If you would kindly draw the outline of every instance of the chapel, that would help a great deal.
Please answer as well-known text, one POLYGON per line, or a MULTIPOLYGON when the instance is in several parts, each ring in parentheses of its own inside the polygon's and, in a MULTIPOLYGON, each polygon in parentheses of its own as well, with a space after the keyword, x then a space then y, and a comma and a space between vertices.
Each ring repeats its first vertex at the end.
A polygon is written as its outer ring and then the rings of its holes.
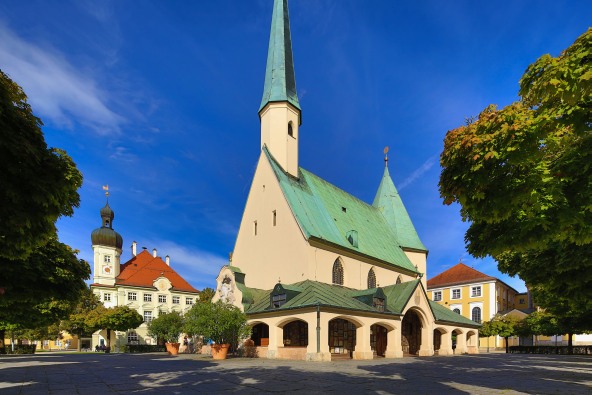
POLYGON ((478 324, 429 299, 426 292, 427 249, 420 239, 390 175, 386 156, 381 180, 372 203, 365 202, 299 166, 299 137, 308 131, 302 127, 302 112, 297 94, 287 0, 275 0, 274 4, 262 101, 259 108, 261 151, 243 214, 234 249, 228 264, 222 267, 217 278, 215 299, 235 305, 247 314, 259 357, 324 361, 345 358, 362 359, 402 357, 408 355, 428 356, 478 352, 478 324))

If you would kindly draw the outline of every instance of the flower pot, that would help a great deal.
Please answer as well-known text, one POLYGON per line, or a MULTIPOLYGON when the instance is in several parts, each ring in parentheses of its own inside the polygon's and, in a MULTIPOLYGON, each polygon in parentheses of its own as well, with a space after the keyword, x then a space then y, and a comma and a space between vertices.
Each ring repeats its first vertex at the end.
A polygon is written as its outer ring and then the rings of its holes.
POLYGON ((169 342, 165 343, 166 349, 170 356, 171 355, 178 355, 179 351, 180 343, 167 343, 169 342))
POLYGON ((218 360, 226 359, 230 344, 212 344, 211 348, 212 354, 212 358, 218 360))

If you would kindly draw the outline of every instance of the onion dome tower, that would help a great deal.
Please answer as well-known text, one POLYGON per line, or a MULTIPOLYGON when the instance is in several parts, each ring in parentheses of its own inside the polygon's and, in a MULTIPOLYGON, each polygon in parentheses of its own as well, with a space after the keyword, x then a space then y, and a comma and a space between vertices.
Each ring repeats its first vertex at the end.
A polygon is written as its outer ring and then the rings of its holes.
POLYGON ((99 211, 102 219, 102 226, 94 230, 91 234, 91 238, 94 255, 94 273, 93 282, 99 284, 114 285, 116 277, 120 274, 120 258, 122 250, 123 240, 121 235, 111 228, 115 214, 110 207, 107 200, 106 205, 99 211))

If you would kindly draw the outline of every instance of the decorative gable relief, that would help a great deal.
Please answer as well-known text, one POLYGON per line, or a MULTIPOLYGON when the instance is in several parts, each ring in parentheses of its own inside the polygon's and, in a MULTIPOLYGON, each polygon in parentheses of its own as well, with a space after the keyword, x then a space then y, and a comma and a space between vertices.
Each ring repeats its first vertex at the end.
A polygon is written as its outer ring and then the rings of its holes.
POLYGON ((162 292, 167 291, 171 288, 172 288, 172 285, 168 278, 162 276, 158 278, 153 282, 153 285, 157 290, 162 292))

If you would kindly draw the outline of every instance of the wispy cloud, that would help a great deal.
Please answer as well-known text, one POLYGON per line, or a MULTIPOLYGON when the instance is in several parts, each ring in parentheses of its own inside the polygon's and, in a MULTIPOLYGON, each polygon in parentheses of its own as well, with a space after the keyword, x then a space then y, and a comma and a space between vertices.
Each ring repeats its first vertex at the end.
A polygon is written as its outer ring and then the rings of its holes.
POLYGON ((431 169, 437 161, 439 155, 435 154, 427 159, 424 163, 402 182, 398 187, 399 191, 402 190, 431 169))
POLYGON ((2 69, 6 73, 25 90, 33 107, 34 111, 46 121, 50 121, 58 126, 71 129, 78 123, 91 128, 100 134, 108 134, 118 132, 121 124, 125 122, 124 118, 109 108, 107 94, 99 88, 99 81, 93 76, 75 67, 65 59, 63 55, 51 48, 43 48, 19 37, 6 26, 0 23, 0 55, 2 69))

